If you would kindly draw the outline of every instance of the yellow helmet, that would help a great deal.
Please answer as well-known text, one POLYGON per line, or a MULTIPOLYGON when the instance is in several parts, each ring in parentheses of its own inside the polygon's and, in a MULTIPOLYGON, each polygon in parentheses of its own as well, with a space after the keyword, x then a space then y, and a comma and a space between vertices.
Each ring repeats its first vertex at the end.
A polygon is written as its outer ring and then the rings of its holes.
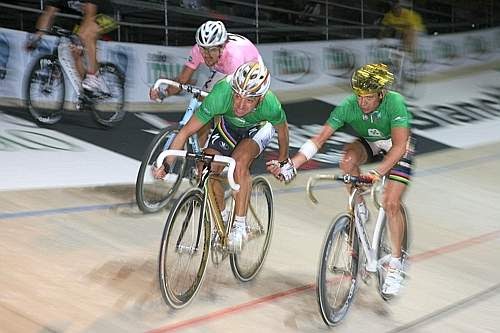
POLYGON ((358 95, 362 96, 380 92, 381 91, 391 85, 394 81, 394 75, 389 70, 388 66, 382 63, 376 64, 368 64, 361 67, 356 70, 353 74, 351 80, 351 86, 354 92, 358 95))

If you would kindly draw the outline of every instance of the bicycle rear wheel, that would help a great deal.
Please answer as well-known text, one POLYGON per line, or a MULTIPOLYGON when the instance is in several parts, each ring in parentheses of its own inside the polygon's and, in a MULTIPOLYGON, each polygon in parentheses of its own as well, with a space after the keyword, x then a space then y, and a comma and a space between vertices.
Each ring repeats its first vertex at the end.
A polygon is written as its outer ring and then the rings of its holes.
POLYGON ((272 235, 274 221, 273 200, 272 190, 268 181, 263 177, 259 176, 252 179, 252 189, 249 206, 247 214, 247 226, 248 238, 245 243, 243 250, 239 253, 230 255, 230 263, 233 274, 239 281, 246 282, 251 280, 258 274, 262 267, 268 251, 272 235))
POLYGON ((63 71, 56 56, 52 55, 47 55, 39 58, 34 64, 27 79, 26 90, 26 101, 28 110, 37 123, 50 125, 56 123, 62 118, 65 95, 65 87, 63 71))
POLYGON ((161 293, 167 304, 176 309, 186 306, 193 298, 200 288, 208 260, 210 241, 210 222, 205 213, 204 194, 200 188, 193 188, 182 195, 177 202, 174 209, 169 214, 163 233, 159 257, 159 277, 161 293))
MULTIPOLYGON (((379 236, 377 254, 378 260, 377 271, 378 283, 378 287, 379 293, 383 299, 387 301, 393 298, 395 296, 382 293, 382 287, 384 283, 387 272, 387 268, 391 257, 391 244, 390 240, 389 229, 387 226, 387 218, 384 224, 383 222, 380 232, 379 236)), ((403 267, 407 267, 409 256, 408 222, 406 208, 401 204, 403 219, 404 227, 404 231, 401 249, 402 257, 402 261, 403 267)))
POLYGON ((92 113, 95 121, 99 124, 105 127, 111 127, 123 120, 126 115, 124 108, 125 100, 125 76, 114 64, 106 63, 101 63, 99 67, 99 75, 104 81, 109 90, 109 94, 105 94, 93 99, 92 113))
POLYGON ((175 163, 171 171, 167 176, 165 180, 159 180, 154 178, 152 174, 152 167, 160 153, 167 149, 175 136, 181 129, 177 126, 169 126, 158 133, 148 147, 142 161, 138 174, 136 182, 136 201, 140 209, 145 213, 154 213, 165 207, 173 197, 180 185, 185 174, 188 163, 186 159, 178 158, 175 163))
POLYGON ((329 326, 337 325, 346 315, 353 301, 358 282, 357 278, 359 257, 359 244, 353 219, 349 214, 341 214, 332 224, 327 233, 322 249, 319 269, 317 281, 317 288, 318 302, 323 320, 329 326))

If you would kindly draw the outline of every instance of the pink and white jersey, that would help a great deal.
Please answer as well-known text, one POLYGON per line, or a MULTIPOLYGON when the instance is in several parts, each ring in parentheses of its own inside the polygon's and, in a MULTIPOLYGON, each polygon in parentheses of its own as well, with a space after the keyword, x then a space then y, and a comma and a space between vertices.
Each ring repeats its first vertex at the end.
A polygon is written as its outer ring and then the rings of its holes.
MULTIPOLYGON (((232 74, 240 65, 253 60, 258 61, 262 61, 259 52, 253 43, 245 37, 235 34, 228 33, 228 41, 218 62, 212 69, 225 75, 232 74)), ((196 70, 200 64, 205 63, 198 45, 194 45, 192 49, 185 65, 190 68, 196 70)))

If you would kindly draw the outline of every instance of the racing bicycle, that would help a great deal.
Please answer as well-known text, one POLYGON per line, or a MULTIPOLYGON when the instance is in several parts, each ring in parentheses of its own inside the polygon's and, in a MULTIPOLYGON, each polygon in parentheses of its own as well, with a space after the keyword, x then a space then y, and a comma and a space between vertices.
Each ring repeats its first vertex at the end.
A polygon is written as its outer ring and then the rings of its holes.
POLYGON ((203 169, 198 185, 188 190, 178 198, 169 214, 164 227, 159 256, 159 278, 161 293, 166 303, 174 309, 183 308, 192 300, 200 288, 210 256, 213 263, 218 267, 228 256, 233 274, 238 281, 245 282, 254 279, 261 269, 269 249, 274 223, 273 196, 270 184, 264 177, 258 176, 252 179, 252 187, 246 223, 247 235, 243 249, 239 252, 233 252, 228 245, 228 237, 234 218, 234 200, 232 196, 226 196, 226 207, 233 211, 226 225, 223 220, 215 196, 214 185, 218 181, 236 191, 240 188, 233 177, 236 162, 231 157, 201 153, 195 153, 179 150, 167 150, 160 154, 156 163, 159 168, 166 156, 176 156, 202 163, 203 169), (216 175, 211 172, 212 163, 222 163, 228 165, 226 177, 216 175))
MULTIPOLYGON (((322 318, 328 326, 334 326, 340 323, 347 314, 359 286, 360 277, 366 282, 371 274, 376 274, 378 282, 378 292, 384 300, 390 300, 394 295, 385 294, 382 289, 388 269, 388 265, 391 257, 391 246, 385 211, 379 201, 380 194, 383 190, 386 178, 374 184, 371 180, 361 176, 357 177, 346 174, 347 175, 320 175, 312 177, 308 180, 306 190, 312 202, 318 203, 312 192, 314 184, 319 180, 339 181, 345 184, 352 185, 348 200, 348 211, 341 214, 333 220, 328 230, 322 247, 317 280, 317 298, 322 318), (371 193, 372 200, 378 212, 372 236, 370 237, 365 224, 362 223, 355 208, 359 197, 364 197, 371 193)), ((403 267, 407 266, 409 258, 408 219, 405 207, 401 205, 404 227, 404 232, 401 248, 403 267)))
MULTIPOLYGON (((153 139, 147 149, 143 157, 136 180, 136 201, 139 208, 145 213, 154 213, 164 208, 173 197, 181 184, 184 178, 188 178, 194 186, 196 183, 196 165, 185 159, 176 161, 166 179, 159 180, 154 178, 152 172, 153 165, 160 153, 169 148, 175 136, 191 117, 200 104, 199 97, 206 97, 208 93, 188 84, 183 84, 167 79, 158 79, 155 83, 153 89, 157 89, 163 85, 173 85, 192 95, 181 121, 177 124, 168 126, 160 131, 153 139)), ((196 132, 189 138, 185 148, 192 152, 200 154, 201 149, 196 132)))
POLYGON ((380 43, 375 45, 371 52, 372 61, 385 63, 390 69, 390 71, 394 74, 395 78, 392 89, 399 92, 407 97, 411 98, 416 97, 416 86, 419 80, 419 75, 418 64, 407 51, 405 51, 399 43, 394 44, 387 42, 385 43, 380 43))
POLYGON ((75 66, 75 62, 71 52, 71 48, 76 48, 83 53, 83 48, 78 37, 68 30, 55 26, 50 30, 43 31, 58 38, 51 54, 43 55, 36 59, 28 74, 25 93, 28 110, 37 123, 48 125, 54 124, 61 120, 65 106, 66 88, 65 80, 69 80, 70 86, 76 93, 76 111, 83 111, 87 110, 92 112, 93 118, 97 123, 105 127, 111 127, 123 120, 126 114, 124 109, 125 97, 125 76, 118 67, 111 63, 104 62, 99 64, 98 72, 107 87, 107 91, 91 92, 84 90, 81 85, 82 80, 75 66))

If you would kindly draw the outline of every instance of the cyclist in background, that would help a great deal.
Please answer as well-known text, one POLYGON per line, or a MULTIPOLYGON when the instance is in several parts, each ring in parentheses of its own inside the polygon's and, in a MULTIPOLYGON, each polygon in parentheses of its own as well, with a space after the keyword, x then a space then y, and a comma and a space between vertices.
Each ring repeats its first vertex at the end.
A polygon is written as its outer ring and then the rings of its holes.
POLYGON ((61 10, 68 13, 74 14, 83 15, 80 25, 75 27, 73 30, 80 38, 83 45, 87 53, 88 61, 86 72, 82 61, 82 51, 77 48, 72 48, 72 52, 77 70, 83 79, 82 86, 85 90, 92 92, 106 92, 107 88, 103 80, 98 75, 98 64, 96 56, 96 44, 101 35, 113 30, 117 27, 117 23, 109 15, 113 15, 113 8, 109 0, 47 0, 45 9, 38 19, 36 26, 37 31, 30 39, 27 44, 28 49, 34 49, 38 43, 39 39, 52 27, 56 13, 61 10))
MULTIPOLYGON (((225 76, 233 73, 241 65, 250 61, 254 61, 263 62, 259 52, 253 43, 245 37, 236 34, 228 33, 224 25, 221 21, 207 21, 198 28, 195 37, 196 43, 191 49, 188 59, 179 75, 175 80, 180 83, 184 84, 189 82, 201 63, 209 67, 211 74, 203 86, 203 90, 210 91, 215 83, 225 76)), ((171 95, 179 93, 180 89, 170 85, 165 92, 150 90, 150 98, 155 100, 166 95, 171 95)), ((199 135, 200 144, 203 146, 206 140, 210 127, 209 123, 200 130, 199 135)))
MULTIPOLYGON (((177 135, 171 145, 170 149, 182 149, 187 139, 215 117, 219 115, 220 119, 210 137, 204 152, 210 154, 230 156, 236 160, 235 180, 240 186, 240 190, 236 193, 234 213, 235 219, 229 237, 229 245, 231 250, 236 252, 240 251, 247 236, 246 225, 246 215, 249 203, 251 188, 251 179, 250 168, 253 162, 264 150, 273 137, 276 129, 278 133, 279 153, 279 170, 285 181, 291 180, 296 173, 288 157, 289 139, 288 126, 285 113, 278 99, 269 89, 271 77, 267 69, 261 62, 250 62, 242 65, 233 74, 218 82, 192 117, 177 135)), ((217 200, 224 222, 227 223, 230 213, 224 207, 224 194, 220 185, 215 187, 217 200)), ((162 167, 152 170, 156 178, 163 178, 168 171, 174 159, 169 157, 165 159, 162 167)), ((222 172, 222 166, 213 166, 212 170, 216 173, 222 172)))
POLYGON ((392 1, 390 10, 385 14, 381 22, 383 27, 380 37, 387 37, 391 35, 395 35, 401 39, 404 50, 414 56, 417 45, 417 40, 418 34, 425 31, 421 16, 413 10, 402 7, 399 0, 392 1))
MULTIPOLYGON (((403 233, 403 217, 401 211, 401 199, 410 181, 414 150, 410 132, 411 115, 407 109, 404 98, 398 93, 387 89, 394 79, 393 75, 385 64, 368 64, 356 70, 351 78, 351 85, 354 93, 346 98, 334 108, 322 129, 318 134, 305 142, 297 153, 292 159, 293 166, 298 168, 313 157, 328 139, 340 128, 347 124, 351 126, 359 136, 357 140, 346 145, 340 163, 340 167, 344 173, 359 176, 361 164, 380 161, 376 167, 364 176, 376 180, 388 174, 388 181, 384 191, 383 206, 388 218, 392 249, 392 257, 390 261, 388 274, 383 287, 383 293, 395 295, 399 292, 403 278, 403 268, 401 260, 401 248, 403 233)), ((365 223, 368 219, 368 211, 364 202, 360 201, 356 206, 360 219, 365 223)), ((276 176, 280 176, 280 171, 272 160, 268 165, 268 170, 276 176)))

